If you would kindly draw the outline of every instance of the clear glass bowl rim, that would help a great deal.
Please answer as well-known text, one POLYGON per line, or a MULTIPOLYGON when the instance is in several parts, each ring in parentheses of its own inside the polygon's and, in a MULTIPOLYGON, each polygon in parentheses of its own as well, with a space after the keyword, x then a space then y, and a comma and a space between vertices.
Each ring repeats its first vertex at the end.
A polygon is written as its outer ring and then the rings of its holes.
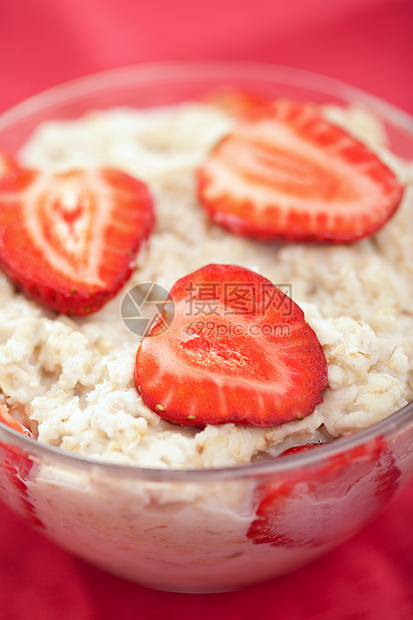
MULTIPOLYGON (((391 104, 362 90, 335 79, 307 71, 285 66, 247 61, 182 61, 149 63, 118 68, 96 73, 53 87, 31 97, 0 114, 0 132, 31 115, 53 106, 79 100, 84 96, 117 88, 135 85, 141 87, 154 81, 174 83, 178 80, 226 79, 242 79, 284 84, 308 89, 366 107, 394 125, 410 134, 413 143, 413 117, 391 104)), ((205 483, 226 482, 284 473, 302 468, 316 466, 347 451, 380 438, 386 440, 413 425, 413 401, 388 417, 361 431, 327 444, 321 445, 319 449, 253 463, 222 468, 200 469, 166 469, 144 468, 134 465, 116 464, 65 452, 58 448, 41 443, 4 425, 0 424, 0 442, 19 448, 36 461, 44 461, 98 475, 164 483, 205 483)))

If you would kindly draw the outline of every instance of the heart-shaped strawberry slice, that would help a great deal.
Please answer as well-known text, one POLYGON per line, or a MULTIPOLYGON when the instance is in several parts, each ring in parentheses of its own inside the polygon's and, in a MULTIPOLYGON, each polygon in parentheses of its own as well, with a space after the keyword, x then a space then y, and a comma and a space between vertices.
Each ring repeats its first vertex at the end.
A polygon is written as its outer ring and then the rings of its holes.
POLYGON ((372 234, 385 224, 398 207, 404 190, 392 171, 369 149, 342 129, 326 120, 317 105, 279 99, 260 107, 251 105, 249 111, 251 118, 238 125, 233 132, 218 143, 198 173, 198 191, 200 200, 214 222, 233 232, 263 240, 281 239, 288 240, 350 242, 372 234))
POLYGON ((143 240, 148 237, 154 222, 153 202, 146 184, 119 171, 107 169, 93 170, 77 170, 59 174, 16 168, 0 187, 0 264, 8 276, 27 294, 54 310, 65 313, 83 315, 96 311, 118 291, 132 273, 134 257, 143 240))
POLYGON ((137 387, 146 405, 165 419, 185 425, 201 426, 229 422, 255 426, 272 426, 309 415, 322 400, 321 393, 327 382, 327 365, 322 348, 314 332, 305 321, 302 310, 288 297, 268 280, 257 273, 241 267, 229 265, 209 265, 179 280, 171 290, 175 313, 172 324, 165 330, 171 302, 166 304, 164 318, 141 343, 137 353, 135 375, 137 387))

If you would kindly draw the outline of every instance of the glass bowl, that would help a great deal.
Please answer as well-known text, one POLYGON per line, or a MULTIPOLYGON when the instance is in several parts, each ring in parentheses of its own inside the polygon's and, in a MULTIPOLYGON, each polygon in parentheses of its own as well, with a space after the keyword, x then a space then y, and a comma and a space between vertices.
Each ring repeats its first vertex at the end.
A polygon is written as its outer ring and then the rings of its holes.
MULTIPOLYGON (((40 443, 0 424, 0 497, 35 528, 72 553, 108 571, 149 587, 181 592, 215 592, 236 589, 283 574, 314 559, 351 536, 385 508, 413 475, 413 402, 368 429, 308 451, 237 467, 203 470, 160 470, 110 464, 79 457, 40 443)), ((93 108, 98 109, 129 105, 144 107, 170 104, 200 96, 211 89, 228 85, 263 94, 342 105, 355 103, 372 110, 385 126, 391 151, 400 156, 413 159, 413 119, 377 98, 333 80, 289 68, 247 63, 195 63, 145 65, 115 70, 81 79, 52 89, 23 102, 0 116, 0 147, 11 153, 17 152, 34 128, 44 120, 75 118, 93 108)))

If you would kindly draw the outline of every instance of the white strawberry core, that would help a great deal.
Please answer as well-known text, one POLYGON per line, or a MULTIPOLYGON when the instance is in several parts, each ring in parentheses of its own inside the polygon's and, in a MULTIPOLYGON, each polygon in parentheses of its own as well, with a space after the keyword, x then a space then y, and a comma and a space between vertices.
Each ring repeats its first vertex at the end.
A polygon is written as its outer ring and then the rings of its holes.
POLYGON ((39 174, 31 185, 24 192, 23 200, 24 220, 33 243, 54 268, 70 278, 74 278, 91 285, 99 285, 103 283, 99 275, 99 267, 104 261, 104 231, 112 216, 113 203, 110 189, 98 172, 75 172, 65 175, 39 174))

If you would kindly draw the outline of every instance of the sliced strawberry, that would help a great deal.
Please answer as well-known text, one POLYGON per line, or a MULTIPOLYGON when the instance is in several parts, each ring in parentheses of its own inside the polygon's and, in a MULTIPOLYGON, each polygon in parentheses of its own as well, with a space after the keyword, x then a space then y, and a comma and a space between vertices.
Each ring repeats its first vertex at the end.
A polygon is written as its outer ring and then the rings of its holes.
POLYGON ((164 312, 165 321, 161 321, 141 343, 137 353, 135 372, 136 385, 146 405, 165 419, 185 425, 200 426, 230 422, 254 426, 272 426, 309 415, 322 400, 321 393, 327 382, 327 364, 321 347, 314 332, 305 321, 302 310, 267 279, 245 268, 228 265, 209 265, 179 280, 171 290, 175 313, 171 326, 164 330, 170 308, 168 303, 164 312))
POLYGON ((142 242, 149 234, 154 222, 153 204, 148 188, 141 182, 121 172, 113 170, 80 170, 57 174, 20 169, 0 189, 0 264, 9 277, 27 294, 54 310, 65 313, 83 315, 99 310, 103 304, 114 296, 131 274, 134 257, 142 242))
POLYGON ((5 424, 11 428, 28 436, 32 436, 32 433, 25 427, 12 417, 9 412, 6 406, 0 404, 0 422, 5 424))
POLYGON ((214 221, 233 232, 263 240, 281 239, 293 240, 350 242, 375 233, 394 213, 402 199, 403 188, 393 173, 372 152, 342 129, 325 120, 317 105, 278 99, 254 118, 241 124, 228 136, 220 141, 198 173, 198 191, 200 200, 214 221))
POLYGON ((279 455, 279 457, 283 457, 302 452, 314 449, 320 447, 321 443, 316 443, 312 444, 307 444, 303 445, 295 446, 286 450, 279 455))
MULTIPOLYGON (((0 442, 0 489, 4 489, 6 500, 17 507, 21 514, 31 523, 39 527, 44 527, 43 523, 37 517, 35 508, 30 499, 27 486, 25 482, 32 471, 34 463, 20 447, 7 444, 0 442)), ((29 436, 33 437, 29 430, 14 419, 10 414, 6 406, 0 404, 0 423, 4 423, 11 428, 29 436)))
POLYGON ((255 114, 265 112, 270 105, 272 100, 256 93, 246 91, 231 87, 223 87, 205 93, 201 99, 204 102, 219 108, 223 110, 229 114, 238 118, 247 118, 255 114))
MULTIPOLYGON (((321 465, 309 466, 288 474, 280 474, 280 479, 257 486, 256 493, 259 504, 255 517, 246 536, 256 544, 270 544, 274 546, 299 547, 317 547, 335 543, 354 533, 384 507, 395 493, 400 472, 395 463, 395 458, 381 438, 353 449, 344 454, 324 460, 321 465)), ((308 450, 316 447, 314 444, 286 451, 282 456, 303 450, 308 450)))

